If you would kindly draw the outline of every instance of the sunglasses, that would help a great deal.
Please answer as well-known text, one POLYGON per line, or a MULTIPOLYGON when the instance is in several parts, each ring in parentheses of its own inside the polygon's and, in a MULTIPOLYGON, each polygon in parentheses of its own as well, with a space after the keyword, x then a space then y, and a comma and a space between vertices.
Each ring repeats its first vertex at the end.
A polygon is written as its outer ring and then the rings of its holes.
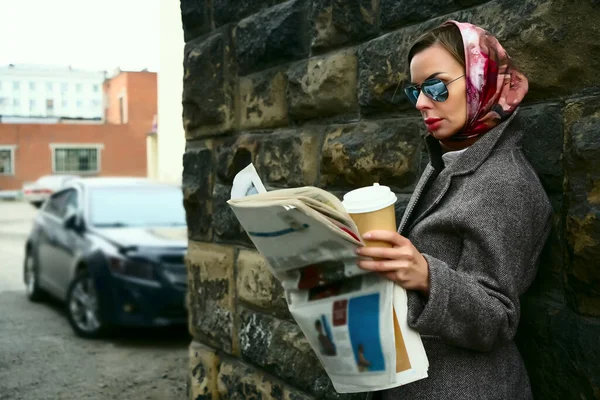
POLYGON ((415 85, 407 86, 404 90, 406 96, 411 103, 416 106, 418 98, 421 92, 421 91, 430 99, 437 102, 443 102, 447 100, 449 94, 447 86, 459 79, 464 77, 466 75, 463 75, 447 83, 438 78, 434 78, 426 80, 420 85, 415 85))

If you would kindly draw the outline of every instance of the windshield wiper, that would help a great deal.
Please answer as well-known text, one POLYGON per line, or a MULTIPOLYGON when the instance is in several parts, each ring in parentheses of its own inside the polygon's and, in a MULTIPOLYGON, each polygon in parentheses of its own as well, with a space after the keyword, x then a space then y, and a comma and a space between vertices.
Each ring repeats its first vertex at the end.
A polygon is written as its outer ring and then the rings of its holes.
POLYGON ((94 224, 95 227, 100 228, 116 228, 127 227, 132 226, 121 222, 112 222, 110 223, 104 223, 94 224))

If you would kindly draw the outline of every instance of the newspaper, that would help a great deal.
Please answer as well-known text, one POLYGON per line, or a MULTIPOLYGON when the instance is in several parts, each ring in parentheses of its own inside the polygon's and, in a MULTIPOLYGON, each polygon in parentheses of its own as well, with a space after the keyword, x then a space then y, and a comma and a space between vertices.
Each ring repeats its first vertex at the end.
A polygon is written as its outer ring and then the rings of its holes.
POLYGON ((317 187, 306 187, 267 191, 251 163, 235 176, 231 198, 228 203, 255 246, 266 259, 270 271, 282 284, 291 314, 305 335, 330 378, 337 392, 342 393, 374 391, 396 387, 427 377, 428 360, 419 334, 407 325, 407 297, 404 289, 379 275, 359 269, 355 249, 364 244, 356 226, 337 197, 317 187))

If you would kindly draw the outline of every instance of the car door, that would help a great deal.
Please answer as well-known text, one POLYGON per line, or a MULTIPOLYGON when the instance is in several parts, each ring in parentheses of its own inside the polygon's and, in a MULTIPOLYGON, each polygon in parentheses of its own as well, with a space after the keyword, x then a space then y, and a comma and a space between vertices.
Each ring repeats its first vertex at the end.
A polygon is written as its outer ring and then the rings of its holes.
POLYGON ((40 281, 44 287, 59 297, 62 291, 59 284, 59 280, 56 271, 56 266, 58 261, 57 252, 57 241, 63 227, 62 220, 64 216, 66 201, 69 194, 68 191, 59 191, 51 196, 41 211, 40 232, 37 259, 40 281))
POLYGON ((62 220, 61 229, 56 237, 55 254, 56 263, 54 269, 57 279, 57 283, 61 291, 60 298, 66 298, 67 289, 72 279, 71 272, 78 256, 82 251, 84 244, 83 232, 78 228, 83 214, 81 208, 81 192, 74 188, 66 190, 67 195, 65 201, 65 211, 62 220), (65 224, 66 219, 74 215, 78 223, 74 226, 67 227, 65 224))

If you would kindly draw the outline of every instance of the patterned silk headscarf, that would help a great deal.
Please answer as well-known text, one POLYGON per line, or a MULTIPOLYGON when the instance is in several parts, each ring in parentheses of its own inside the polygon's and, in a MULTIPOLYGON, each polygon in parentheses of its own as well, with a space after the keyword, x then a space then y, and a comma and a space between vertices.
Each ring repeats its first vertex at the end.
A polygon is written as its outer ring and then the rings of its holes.
POLYGON ((450 20, 443 24, 455 24, 460 30, 463 40, 466 65, 467 123, 464 129, 449 139, 454 140, 462 140, 479 136, 485 133, 508 117, 520 103, 528 91, 528 80, 521 72, 517 70, 507 53, 495 37, 480 27, 467 23, 450 20))

